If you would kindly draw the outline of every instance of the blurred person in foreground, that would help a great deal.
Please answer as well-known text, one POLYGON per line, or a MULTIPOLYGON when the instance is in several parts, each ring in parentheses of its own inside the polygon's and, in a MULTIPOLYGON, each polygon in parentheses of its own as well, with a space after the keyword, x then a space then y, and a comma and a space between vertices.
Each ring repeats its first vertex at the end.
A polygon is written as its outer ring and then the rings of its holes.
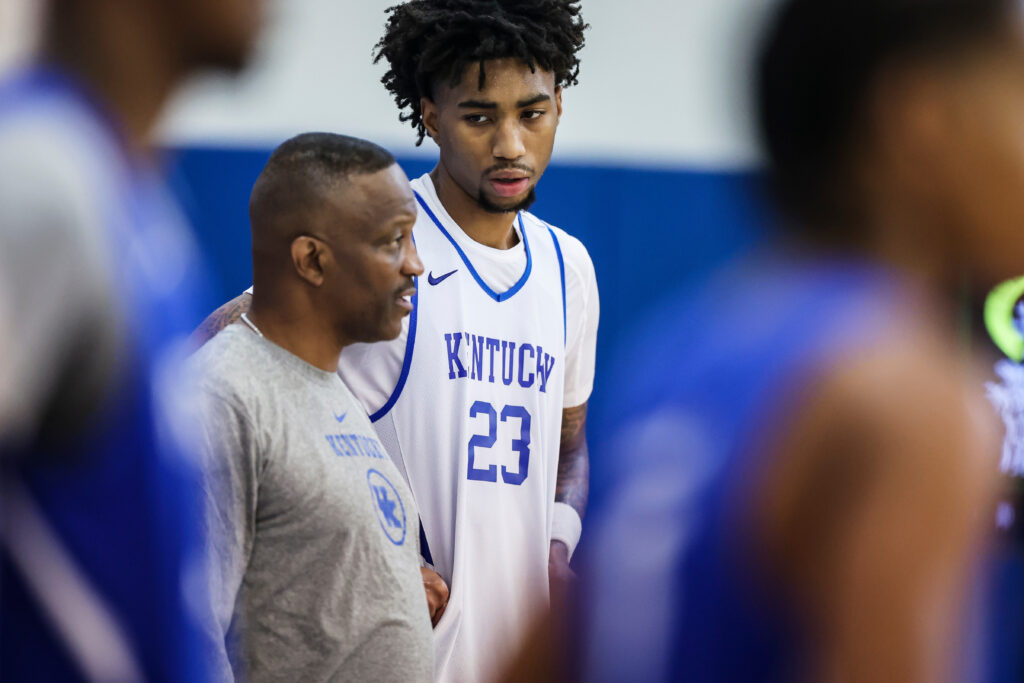
POLYGON ((988 630, 985 648, 990 660, 991 681, 1019 681, 1024 679, 1024 572, 1024 364, 1024 278, 1020 276, 1000 284, 990 292, 985 301, 983 319, 992 345, 981 344, 983 352, 997 349, 1005 354, 994 363, 995 378, 987 384, 988 397, 1002 417, 1005 431, 999 467, 1001 478, 1000 494, 994 520, 997 530, 991 581, 987 588, 990 616, 987 620, 988 630))
POLYGON ((200 652, 201 627, 195 588, 202 588, 198 472, 175 408, 177 360, 193 323, 202 281, 192 240, 155 170, 147 136, 175 84, 200 67, 241 68, 259 23, 259 4, 250 0, 54 0, 49 7, 37 63, 0 84, 0 561, 0 680, 206 681, 209 675, 200 652))
MULTIPOLYGON (((254 185, 250 202, 254 282, 251 311, 218 333, 193 359, 209 474, 207 484, 213 577, 211 596, 217 623, 212 634, 223 680, 274 681, 431 681, 433 674, 431 622, 420 569, 418 514, 409 489, 378 439, 366 413, 336 372, 341 353, 350 344, 396 338, 416 290, 413 278, 424 272, 410 235, 418 212, 407 178, 388 151, 364 140, 326 133, 307 133, 284 142, 273 153, 254 185)), ((443 593, 433 611, 438 616, 448 589, 431 571, 443 593)))
POLYGON ((766 36, 759 59, 757 105, 772 190, 782 212, 782 232, 775 245, 716 274, 697 291, 665 305, 665 309, 631 338, 643 345, 644 357, 619 356, 619 396, 607 418, 616 428, 595 462, 595 523, 580 602, 582 636, 578 675, 587 681, 934 681, 974 679, 965 654, 980 562, 986 551, 999 449, 994 417, 983 399, 981 376, 954 339, 955 292, 965 273, 984 290, 1024 266, 1024 33, 1014 0, 790 0, 783 3, 766 36))

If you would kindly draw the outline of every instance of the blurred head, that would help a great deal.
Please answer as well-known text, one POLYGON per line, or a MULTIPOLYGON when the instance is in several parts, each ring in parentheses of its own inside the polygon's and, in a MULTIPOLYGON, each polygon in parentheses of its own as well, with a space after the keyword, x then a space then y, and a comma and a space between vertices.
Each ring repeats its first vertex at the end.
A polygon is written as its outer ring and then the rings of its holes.
MULTIPOLYGON (((184 73, 200 68, 241 69, 250 52, 262 23, 264 0, 136 0, 129 2, 118 0, 49 0, 46 42, 51 53, 66 53, 67 42, 116 41, 130 52, 159 51, 184 73)), ((106 46, 107 53, 126 59, 125 52, 106 46)), ((76 52, 72 57, 81 58, 76 52)))
POLYGON ((253 243, 254 293, 285 305, 293 305, 297 297, 309 302, 318 318, 328 321, 342 344, 393 339, 401 332, 401 319, 412 310, 410 298, 415 291, 413 278, 423 271, 410 235, 417 216, 417 206, 406 176, 389 152, 369 141, 327 133, 307 133, 288 140, 274 151, 254 186, 249 205, 253 243))
POLYGON ((1024 43, 1015 0, 786 0, 769 32, 760 55, 757 101, 760 127, 768 159, 770 184, 781 207, 804 237, 847 244, 872 241, 879 214, 899 205, 904 221, 884 225, 884 230, 923 230, 920 247, 941 251, 947 266, 957 262, 988 281, 1018 273, 1024 260, 1024 74, 1024 43))
POLYGON ((167 25, 176 35, 182 47, 186 59, 191 67, 210 67, 237 70, 243 66, 254 42, 261 24, 264 0, 158 0, 165 7, 167 25))
POLYGON ((414 0, 391 8, 384 36, 377 44, 376 61, 385 60, 390 68, 382 79, 401 111, 400 120, 410 122, 417 132, 419 145, 427 134, 440 146, 440 162, 455 182, 484 209, 493 212, 514 212, 532 204, 536 185, 550 159, 561 110, 561 89, 577 82, 579 63, 577 53, 583 47, 586 24, 582 21, 578 0, 414 0))

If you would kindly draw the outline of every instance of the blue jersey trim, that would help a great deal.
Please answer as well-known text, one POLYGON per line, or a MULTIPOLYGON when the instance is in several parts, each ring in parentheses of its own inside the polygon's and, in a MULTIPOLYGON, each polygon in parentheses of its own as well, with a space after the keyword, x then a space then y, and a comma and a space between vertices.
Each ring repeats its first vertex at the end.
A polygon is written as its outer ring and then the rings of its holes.
POLYGON ((548 226, 549 232, 552 238, 557 256, 559 265, 562 295, 563 321, 563 343, 567 345, 567 317, 565 273, 565 269, 564 260, 560 244, 552 227, 548 226))
POLYGON ((425 530, 422 523, 422 517, 420 520, 420 555, 428 564, 433 565, 434 563, 427 539, 425 534, 425 530))
POLYGON ((418 202, 441 232, 450 242, 461 258, 481 289, 497 302, 506 301, 516 294, 525 284, 529 277, 532 270, 532 256, 521 213, 518 218, 527 258, 527 264, 524 272, 520 279, 509 289, 502 293, 495 292, 483 281, 467 256, 455 240, 443 226, 424 200, 418 193, 414 192, 418 202))
POLYGON ((417 289, 411 300, 413 309, 411 313, 407 340, 401 373, 392 394, 384 405, 377 411, 369 417, 372 424, 385 416, 394 406, 402 392, 410 371, 415 341, 418 315, 418 297, 419 291, 418 278, 414 278, 414 283, 417 289))

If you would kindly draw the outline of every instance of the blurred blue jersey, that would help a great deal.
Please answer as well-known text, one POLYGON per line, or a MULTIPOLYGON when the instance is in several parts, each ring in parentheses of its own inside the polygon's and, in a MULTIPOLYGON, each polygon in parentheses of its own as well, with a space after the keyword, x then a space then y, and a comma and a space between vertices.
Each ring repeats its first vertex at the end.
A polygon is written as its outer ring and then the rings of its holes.
MULTIPOLYGON (((1 454, 3 531, 0 544, 0 680, 9 681, 139 680, 176 682, 208 680, 199 640, 203 584, 198 465, 186 444, 189 428, 180 404, 178 361, 187 353, 187 336, 205 309, 197 250, 174 205, 149 165, 129 152, 114 121, 75 83, 55 71, 40 69, 21 74, 0 88, 0 140, 48 139, 60 150, 77 181, 85 185, 94 210, 81 222, 106 255, 111 308, 119 325, 115 377, 74 430, 45 430, 16 452, 1 454)), ((34 266, 39 278, 47 278, 47 253, 42 252, 34 266)), ((79 355, 83 363, 90 360, 87 348, 79 355)))
POLYGON ((584 559, 581 609, 583 679, 589 681, 774 681, 790 679, 803 651, 802 631, 744 535, 771 443, 808 374, 880 328, 879 317, 895 283, 883 272, 860 264, 841 262, 805 263, 774 256, 720 273, 694 296, 671 303, 648 325, 629 337, 628 349, 617 357, 618 380, 610 382, 620 394, 603 419, 613 435, 595 452, 590 536, 584 559))

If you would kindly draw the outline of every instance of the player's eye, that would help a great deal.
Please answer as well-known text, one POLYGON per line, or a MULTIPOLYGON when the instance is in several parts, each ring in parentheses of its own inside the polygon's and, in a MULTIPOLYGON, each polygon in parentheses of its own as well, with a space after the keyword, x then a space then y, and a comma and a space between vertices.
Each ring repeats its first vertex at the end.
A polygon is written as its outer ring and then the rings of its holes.
POLYGON ((523 118, 529 120, 533 120, 538 119, 544 115, 545 115, 546 111, 541 109, 537 109, 535 110, 529 110, 523 113, 523 118))
POLYGON ((481 125, 487 123, 489 120, 487 116, 482 114, 471 114, 463 117, 465 121, 473 125, 481 125))

